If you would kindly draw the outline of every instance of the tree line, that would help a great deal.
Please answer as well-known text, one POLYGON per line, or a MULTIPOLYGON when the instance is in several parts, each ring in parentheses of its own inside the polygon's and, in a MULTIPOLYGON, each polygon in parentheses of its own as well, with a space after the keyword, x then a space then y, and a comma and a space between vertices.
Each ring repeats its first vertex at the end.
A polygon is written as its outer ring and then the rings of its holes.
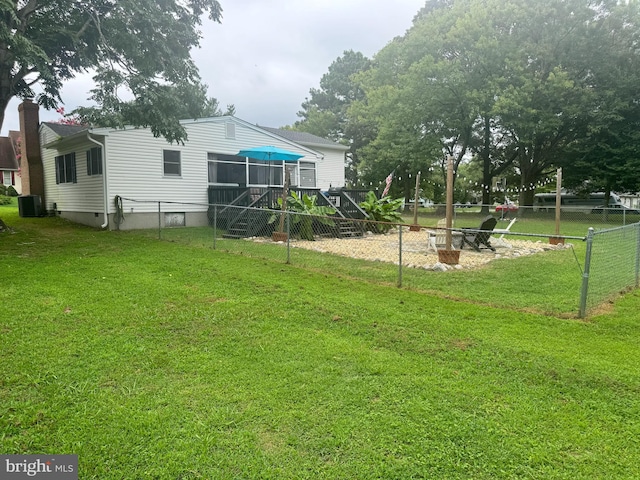
POLYGON ((311 89, 292 128, 330 138, 349 146, 347 177, 350 186, 377 186, 393 170, 397 178, 392 187, 393 195, 411 197, 416 172, 422 171, 424 193, 437 201, 441 195, 446 156, 453 156, 457 177, 476 178, 473 186, 457 184, 457 201, 474 189, 484 205, 492 203, 495 177, 507 178, 523 205, 532 205, 536 187, 562 166, 566 186, 579 191, 640 191, 639 134, 640 107, 638 89, 640 84, 639 3, 634 0, 621 1, 607 0, 428 0, 404 35, 394 38, 370 60, 359 52, 347 51, 332 63, 317 89, 311 89))

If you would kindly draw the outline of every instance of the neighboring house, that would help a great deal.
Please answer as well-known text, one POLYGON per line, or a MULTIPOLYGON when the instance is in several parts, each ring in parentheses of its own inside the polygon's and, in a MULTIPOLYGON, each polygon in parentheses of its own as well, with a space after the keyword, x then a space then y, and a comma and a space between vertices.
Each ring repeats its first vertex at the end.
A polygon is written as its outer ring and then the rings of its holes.
POLYGON ((621 203, 626 206, 633 209, 640 209, 640 195, 636 193, 635 194, 629 193, 620 194, 621 203))
POLYGON ((127 202, 124 211, 126 218, 120 229, 151 228, 158 226, 158 201, 181 203, 163 207, 183 216, 187 226, 207 225, 208 187, 262 187, 283 185, 285 163, 281 162, 262 162, 235 155, 242 149, 271 145, 304 155, 299 161, 286 163, 293 186, 326 190, 331 186, 344 186, 344 157, 347 147, 313 136, 306 136, 298 142, 294 141, 288 131, 258 127, 232 116, 181 121, 189 136, 184 144, 170 144, 163 138, 155 138, 149 129, 132 127, 123 129, 91 128, 42 122, 39 132, 45 183, 45 209, 75 222, 105 228, 114 228, 115 196, 147 203, 127 202))
POLYGON ((20 195, 21 191, 21 184, 19 154, 19 144, 20 132, 14 131, 10 131, 8 137, 0 137, 0 182, 6 186, 13 186, 20 195))

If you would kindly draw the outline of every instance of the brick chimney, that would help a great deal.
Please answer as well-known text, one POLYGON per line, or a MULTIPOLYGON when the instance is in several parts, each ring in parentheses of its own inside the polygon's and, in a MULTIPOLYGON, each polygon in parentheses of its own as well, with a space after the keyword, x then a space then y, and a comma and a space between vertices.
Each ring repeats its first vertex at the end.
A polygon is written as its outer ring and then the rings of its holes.
POLYGON ((21 103, 18 107, 21 137, 21 165, 22 185, 23 195, 41 195, 42 206, 46 205, 44 195, 44 170, 41 156, 39 134, 39 106, 29 98, 21 103))

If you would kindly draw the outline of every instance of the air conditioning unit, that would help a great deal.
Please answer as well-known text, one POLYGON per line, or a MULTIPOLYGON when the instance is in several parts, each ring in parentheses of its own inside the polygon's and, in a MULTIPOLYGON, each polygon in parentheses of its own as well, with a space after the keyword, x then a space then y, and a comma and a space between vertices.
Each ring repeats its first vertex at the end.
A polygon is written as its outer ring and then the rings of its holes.
POLYGON ((19 217, 38 217, 42 215, 42 211, 41 198, 39 195, 23 195, 18 197, 19 217))

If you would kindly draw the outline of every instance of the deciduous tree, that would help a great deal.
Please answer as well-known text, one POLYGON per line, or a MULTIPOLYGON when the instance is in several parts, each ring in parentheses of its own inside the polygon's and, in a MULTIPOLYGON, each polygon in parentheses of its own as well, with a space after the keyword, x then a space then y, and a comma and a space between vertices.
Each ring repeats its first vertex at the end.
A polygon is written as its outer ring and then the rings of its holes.
POLYGON ((363 98, 364 94, 354 75, 367 70, 371 67, 371 61, 361 53, 351 50, 347 50, 330 65, 327 73, 322 76, 319 89, 314 88, 310 89, 310 95, 302 105, 302 110, 297 113, 301 120, 294 124, 293 129, 310 133, 342 143, 350 148, 346 170, 346 180, 352 184, 357 182, 357 166, 359 162, 359 150, 369 142, 371 136, 367 126, 369 122, 359 122, 353 117, 347 117, 347 110, 352 103, 363 98))
POLYGON ((179 118, 198 117, 211 111, 213 100, 207 98, 196 67, 190 56, 190 49, 199 45, 202 16, 208 14, 210 19, 219 22, 222 16, 221 4, 216 0, 1 0, 0 8, 0 127, 8 102, 14 97, 26 98, 35 96, 40 104, 49 109, 55 108, 62 102, 60 91, 64 82, 81 73, 93 72, 96 85, 90 97, 98 106, 78 111, 83 118, 105 125, 118 126, 126 124, 149 126, 155 135, 164 135, 170 142, 185 139, 185 132, 178 122, 179 118))

